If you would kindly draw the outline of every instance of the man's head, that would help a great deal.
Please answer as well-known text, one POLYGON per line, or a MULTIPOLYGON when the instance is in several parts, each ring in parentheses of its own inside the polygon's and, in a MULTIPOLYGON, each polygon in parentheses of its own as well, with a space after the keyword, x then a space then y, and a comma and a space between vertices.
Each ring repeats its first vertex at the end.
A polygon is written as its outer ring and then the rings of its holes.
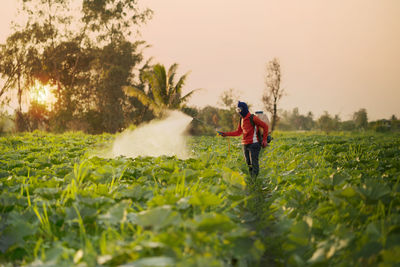
POLYGON ((249 112, 247 104, 244 102, 238 101, 237 110, 242 117, 245 117, 248 113, 249 112))

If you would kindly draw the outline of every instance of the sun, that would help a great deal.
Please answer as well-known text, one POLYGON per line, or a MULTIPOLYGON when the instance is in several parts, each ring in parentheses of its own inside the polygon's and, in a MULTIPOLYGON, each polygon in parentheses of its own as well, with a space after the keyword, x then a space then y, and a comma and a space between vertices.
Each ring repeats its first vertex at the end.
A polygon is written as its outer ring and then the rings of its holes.
POLYGON ((41 84, 39 81, 35 81, 35 84, 31 87, 30 94, 30 101, 32 102, 36 102, 40 104, 50 104, 54 103, 55 99, 55 97, 53 93, 52 92, 53 89, 51 85, 46 84, 46 85, 41 84))

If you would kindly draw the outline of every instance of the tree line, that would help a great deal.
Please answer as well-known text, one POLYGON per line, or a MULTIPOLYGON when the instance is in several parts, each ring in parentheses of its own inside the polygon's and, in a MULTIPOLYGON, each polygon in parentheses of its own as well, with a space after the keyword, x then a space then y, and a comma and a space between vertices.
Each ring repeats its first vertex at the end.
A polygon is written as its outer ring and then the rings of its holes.
POLYGON ((291 111, 281 111, 278 127, 279 130, 294 131, 301 131, 320 130, 328 133, 332 131, 363 131, 372 130, 378 132, 400 131, 400 121, 394 114, 388 119, 383 119, 369 122, 367 110, 363 108, 353 113, 350 120, 342 120, 338 114, 332 115, 326 111, 319 117, 314 119, 314 115, 311 111, 306 114, 300 114, 298 108, 295 108, 291 111))
MULTIPOLYGON (((353 113, 351 119, 347 120, 342 120, 339 115, 331 115, 326 111, 317 118, 311 111, 306 114, 300 114, 298 108, 295 108, 291 111, 278 109, 276 116, 276 125, 275 130, 284 131, 321 131, 327 133, 335 131, 364 131, 387 132, 400 132, 400 121, 394 114, 388 119, 383 119, 369 122, 367 110, 363 108, 353 113)), ((196 135, 214 135, 216 129, 226 131, 236 129, 240 120, 238 114, 236 114, 235 107, 236 102, 226 96, 232 97, 232 91, 226 91, 221 98, 221 107, 206 106, 200 109, 187 108, 186 111, 191 115, 199 119, 199 121, 194 121, 191 126, 190 133, 196 135)), ((273 117, 271 113, 266 113, 270 118, 273 117)))

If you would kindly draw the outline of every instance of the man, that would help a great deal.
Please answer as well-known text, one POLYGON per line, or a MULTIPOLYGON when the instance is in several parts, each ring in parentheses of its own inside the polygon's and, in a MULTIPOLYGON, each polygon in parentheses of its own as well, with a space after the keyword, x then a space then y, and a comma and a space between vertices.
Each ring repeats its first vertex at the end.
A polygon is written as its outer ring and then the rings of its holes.
POLYGON ((261 120, 257 116, 253 115, 249 112, 247 104, 239 101, 238 103, 237 110, 241 117, 241 119, 237 130, 232 132, 218 132, 218 134, 224 137, 227 136, 239 136, 243 134, 242 140, 244 156, 249 169, 250 175, 255 178, 258 176, 259 170, 259 155, 261 147, 267 147, 268 125, 261 120), (263 133, 262 140, 258 140, 257 132, 260 127, 264 129, 263 133), (254 124, 251 121, 251 116, 252 116, 254 124))

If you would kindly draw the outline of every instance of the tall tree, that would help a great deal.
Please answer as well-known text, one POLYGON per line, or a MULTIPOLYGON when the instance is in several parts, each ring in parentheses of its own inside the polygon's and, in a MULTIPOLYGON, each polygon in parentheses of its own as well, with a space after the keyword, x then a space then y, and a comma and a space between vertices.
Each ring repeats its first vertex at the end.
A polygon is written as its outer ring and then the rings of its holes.
POLYGON ((0 96, 10 88, 19 88, 18 93, 29 87, 27 83, 36 80, 54 85, 57 89, 56 94, 57 101, 52 112, 53 121, 58 129, 63 130, 68 127, 68 123, 74 120, 84 120, 91 125, 93 131, 105 131, 116 132, 125 122, 125 114, 126 106, 129 102, 122 90, 122 85, 130 85, 135 78, 134 69, 143 59, 141 48, 144 42, 140 41, 132 41, 132 31, 151 17, 151 10, 138 8, 138 0, 81 0, 81 13, 74 14, 67 8, 76 2, 72 0, 23 0, 23 12, 27 21, 26 26, 17 26, 18 30, 11 36, 14 40, 18 37, 18 42, 14 42, 15 46, 5 45, 1 47, 0 53, 6 55, 13 55, 13 57, 0 57, 0 73, 7 82, 0 92, 0 96), (10 48, 15 48, 12 54, 10 48))
POLYGON ((17 31, 8 37, 5 44, 0 45, 0 74, 3 79, 5 79, 5 83, 0 91, 0 97, 5 95, 6 93, 14 88, 16 90, 18 101, 18 111, 22 111, 22 96, 24 92, 29 86, 33 84, 34 78, 40 73, 41 63, 38 49, 35 45, 35 43, 40 41, 40 35, 43 34, 35 25, 28 25, 23 31, 17 31))
POLYGON ((226 108, 230 110, 235 110, 237 106, 237 102, 239 98, 238 93, 233 88, 229 88, 231 89, 226 90, 221 94, 220 99, 222 105, 226 108))
POLYGON ((265 86, 266 86, 264 95, 263 96, 263 101, 265 109, 271 113, 272 115, 271 131, 274 130, 278 119, 277 112, 278 108, 277 107, 278 103, 284 94, 284 90, 281 86, 281 70, 279 60, 275 58, 268 62, 266 67, 265 86))
POLYGON ((363 108, 353 114, 353 120, 356 127, 356 128, 364 130, 366 130, 368 126, 368 118, 366 109, 363 108))
POLYGON ((182 97, 182 90, 189 72, 180 77, 176 83, 176 79, 178 64, 176 63, 169 67, 168 72, 163 64, 157 64, 149 71, 142 73, 143 79, 149 88, 145 92, 136 87, 128 86, 125 87, 125 92, 129 95, 138 98, 142 103, 150 108, 158 115, 162 115, 163 111, 170 109, 180 109, 187 101, 197 89, 191 91, 182 97))
POLYGON ((333 118, 326 110, 322 116, 318 119, 317 123, 320 129, 325 132, 328 133, 332 131, 340 129, 339 128, 340 119, 339 115, 335 115, 333 118))
POLYGON ((219 114, 221 117, 221 124, 231 126, 227 129, 229 129, 237 127, 238 123, 238 122, 240 118, 236 111, 237 103, 237 102, 239 98, 238 93, 232 88, 228 89, 230 90, 226 90, 221 94, 220 99, 222 106, 226 108, 227 110, 219 112, 219 114))

